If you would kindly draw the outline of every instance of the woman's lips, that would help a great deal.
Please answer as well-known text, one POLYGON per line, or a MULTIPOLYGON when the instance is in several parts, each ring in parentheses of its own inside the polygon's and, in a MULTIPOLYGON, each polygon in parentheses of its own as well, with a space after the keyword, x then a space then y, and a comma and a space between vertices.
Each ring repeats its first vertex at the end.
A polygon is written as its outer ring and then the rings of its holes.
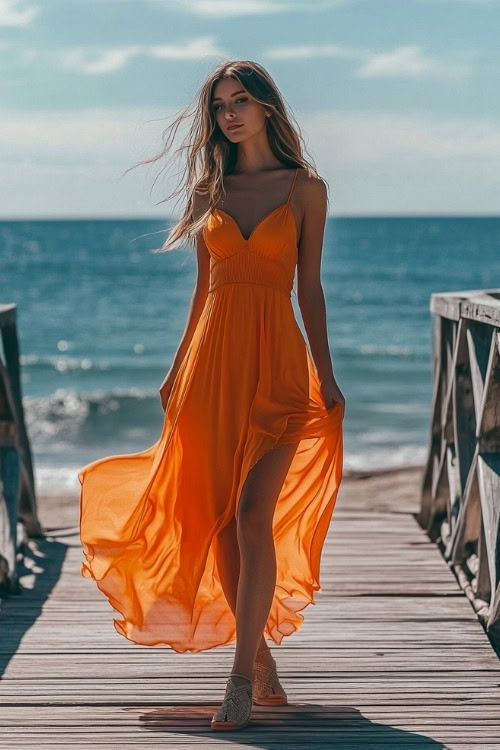
POLYGON ((236 125, 232 125, 227 127, 227 130, 233 130, 238 128, 242 126, 242 124, 238 124, 236 125))

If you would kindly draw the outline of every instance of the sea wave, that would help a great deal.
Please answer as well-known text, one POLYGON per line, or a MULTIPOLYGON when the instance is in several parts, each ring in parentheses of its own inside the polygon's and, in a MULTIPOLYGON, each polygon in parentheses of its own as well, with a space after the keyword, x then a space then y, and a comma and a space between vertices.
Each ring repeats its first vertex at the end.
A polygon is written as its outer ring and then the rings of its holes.
POLYGON ((152 356, 144 356, 140 350, 129 356, 123 355, 118 358, 111 359, 91 357, 73 357, 61 354, 49 355, 41 355, 34 353, 20 355, 20 363, 23 369, 30 373, 34 371, 40 376, 44 373, 57 372, 62 373, 84 371, 112 372, 114 370, 123 372, 125 368, 133 370, 147 370, 165 367, 164 357, 160 359, 152 356))
POLYGON ((146 390, 138 388, 129 388, 106 390, 98 390, 86 393, 72 389, 59 388, 53 393, 40 397, 24 396, 23 401, 27 430, 35 449, 52 452, 78 446, 112 442, 119 445, 121 440, 128 442, 148 438, 152 430, 152 426, 157 427, 161 422, 163 415, 158 389, 146 390))

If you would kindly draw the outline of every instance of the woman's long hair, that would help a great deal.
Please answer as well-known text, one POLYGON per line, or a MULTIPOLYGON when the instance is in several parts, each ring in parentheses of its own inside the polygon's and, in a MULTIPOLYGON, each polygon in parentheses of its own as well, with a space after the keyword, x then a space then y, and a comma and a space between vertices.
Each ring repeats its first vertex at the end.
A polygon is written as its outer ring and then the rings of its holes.
POLYGON ((222 79, 231 78, 237 80, 250 95, 273 113, 265 119, 270 147, 278 160, 290 168, 303 167, 309 174, 319 177, 315 167, 302 156, 305 149, 299 128, 292 125, 292 118, 276 85, 269 73, 258 63, 248 60, 237 60, 222 63, 211 73, 192 101, 163 133, 164 147, 161 153, 154 157, 140 162, 129 168, 125 173, 139 165, 153 163, 165 156, 171 148, 179 127, 191 115, 192 121, 187 136, 175 153, 186 151, 186 165, 184 169, 184 177, 179 187, 160 203, 180 194, 188 196, 184 214, 171 229, 166 241, 156 252, 163 252, 181 246, 186 239, 195 237, 207 221, 211 211, 219 202, 224 190, 223 177, 232 171, 236 162, 237 144, 230 142, 218 125, 211 105, 215 86, 222 79), (193 200, 195 192, 209 195, 209 208, 196 222, 193 217, 193 200))

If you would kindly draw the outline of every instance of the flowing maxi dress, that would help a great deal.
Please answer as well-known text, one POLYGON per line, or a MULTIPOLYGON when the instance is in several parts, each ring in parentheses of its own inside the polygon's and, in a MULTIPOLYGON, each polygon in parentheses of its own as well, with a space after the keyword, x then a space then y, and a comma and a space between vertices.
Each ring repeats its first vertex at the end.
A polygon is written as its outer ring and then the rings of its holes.
POLYGON ((143 452, 104 457, 80 468, 80 538, 83 551, 81 574, 95 583, 121 617, 113 620, 116 631, 131 641, 148 646, 168 645, 177 652, 199 652, 236 641, 235 619, 224 595, 218 565, 234 566, 234 560, 215 561, 214 538, 236 514, 241 490, 248 472, 266 452, 284 443, 298 443, 278 498, 273 519, 273 532, 277 569, 276 586, 264 634, 276 644, 299 629, 304 619, 300 611, 314 601, 314 592, 322 590, 319 580, 321 554, 342 478, 343 458, 343 418, 340 403, 326 409, 309 349, 294 316, 291 294, 298 256, 296 223, 289 202, 299 170, 295 170, 286 201, 263 217, 245 240, 235 220, 221 209, 213 209, 202 233, 210 254, 210 283, 205 305, 172 387, 159 440, 143 452))

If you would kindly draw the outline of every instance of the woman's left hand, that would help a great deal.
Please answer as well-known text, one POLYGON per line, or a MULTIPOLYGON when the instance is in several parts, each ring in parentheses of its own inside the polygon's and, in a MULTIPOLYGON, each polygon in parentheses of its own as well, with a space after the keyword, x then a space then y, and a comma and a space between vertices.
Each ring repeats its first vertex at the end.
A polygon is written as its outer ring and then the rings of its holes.
POLYGON ((336 403, 340 403, 342 410, 342 419, 344 418, 345 412, 345 399, 338 385, 333 377, 329 377, 320 381, 321 390, 325 405, 328 410, 332 409, 336 403))

